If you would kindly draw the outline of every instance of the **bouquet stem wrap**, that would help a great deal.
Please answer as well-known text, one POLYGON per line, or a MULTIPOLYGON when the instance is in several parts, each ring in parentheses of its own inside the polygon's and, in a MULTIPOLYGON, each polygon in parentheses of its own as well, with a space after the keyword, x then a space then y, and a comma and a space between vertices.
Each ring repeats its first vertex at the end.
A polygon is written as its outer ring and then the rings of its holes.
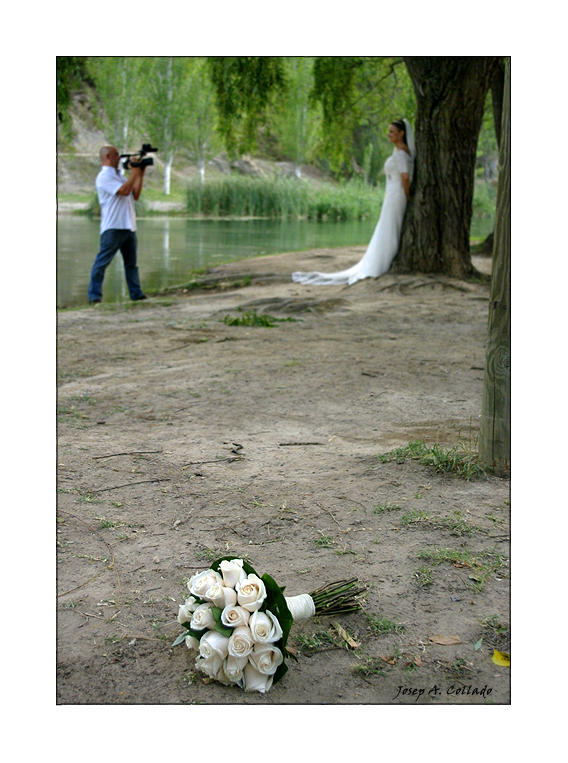
POLYGON ((312 598, 309 594, 302 594, 292 597, 285 597, 286 603, 295 622, 310 619, 315 616, 316 612, 315 604, 312 598))

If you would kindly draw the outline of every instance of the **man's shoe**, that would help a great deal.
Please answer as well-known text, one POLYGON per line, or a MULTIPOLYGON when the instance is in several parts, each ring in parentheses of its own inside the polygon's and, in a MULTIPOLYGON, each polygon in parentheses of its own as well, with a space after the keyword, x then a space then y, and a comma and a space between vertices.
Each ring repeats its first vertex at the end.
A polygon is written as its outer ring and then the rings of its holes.
POLYGON ((138 301, 145 300, 147 299, 146 295, 142 295, 134 300, 134 301, 138 301))
POLYGON ((103 301, 100 299, 94 299, 96 300, 92 300, 88 303, 91 305, 96 305, 101 303, 103 301))

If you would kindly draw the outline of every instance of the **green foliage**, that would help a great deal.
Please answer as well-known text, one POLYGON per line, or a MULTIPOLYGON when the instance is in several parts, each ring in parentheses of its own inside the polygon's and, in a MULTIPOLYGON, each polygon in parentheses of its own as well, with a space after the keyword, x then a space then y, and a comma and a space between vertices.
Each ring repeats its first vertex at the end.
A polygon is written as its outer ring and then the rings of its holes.
POLYGON ((188 96, 190 77, 189 59, 183 57, 159 56, 146 59, 140 78, 140 107, 141 115, 139 123, 151 144, 158 147, 165 163, 164 184, 164 192, 169 195, 171 166, 176 152, 187 143, 189 134, 187 117, 189 112, 188 96))
POLYGON ((413 121, 416 106, 413 89, 407 72, 400 57, 318 57, 314 64, 314 86, 311 99, 321 104, 323 111, 323 128, 325 136, 322 149, 334 170, 349 173, 354 170, 361 173, 369 183, 375 183, 379 172, 392 149, 386 138, 387 127, 393 119, 406 117, 413 121))
POLYGON ((282 57, 265 56, 257 57, 210 56, 208 61, 220 115, 220 129, 229 153, 234 154, 237 150, 241 152, 251 150, 256 142, 256 129, 265 119, 265 111, 275 94, 285 91, 286 84, 282 57))
POLYGON ((189 62, 189 79, 187 97, 187 108, 185 117, 187 133, 186 149, 192 159, 196 162, 203 180, 206 161, 214 156, 217 151, 223 146, 218 133, 218 123, 219 117, 215 96, 206 57, 190 57, 189 62))
POLYGON ((120 154, 133 149, 127 142, 133 139, 133 134, 140 121, 143 92, 143 76, 150 64, 150 59, 141 57, 122 56, 120 57, 91 57, 87 59, 87 69, 95 84, 105 115, 105 131, 109 142, 117 147, 120 154))
POLYGON ((278 141, 279 146, 284 155, 295 163, 297 176, 300 176, 300 165, 312 161, 315 156, 318 142, 321 138, 321 107, 309 99, 313 86, 313 57, 285 57, 284 62, 285 77, 288 84, 287 91, 278 100, 269 116, 269 123, 278 141))
POLYGON ((60 126, 62 136, 65 141, 71 141, 73 136, 71 119, 69 111, 71 103, 71 92, 81 87, 85 81, 89 80, 85 56, 56 56, 56 99, 57 119, 60 126))

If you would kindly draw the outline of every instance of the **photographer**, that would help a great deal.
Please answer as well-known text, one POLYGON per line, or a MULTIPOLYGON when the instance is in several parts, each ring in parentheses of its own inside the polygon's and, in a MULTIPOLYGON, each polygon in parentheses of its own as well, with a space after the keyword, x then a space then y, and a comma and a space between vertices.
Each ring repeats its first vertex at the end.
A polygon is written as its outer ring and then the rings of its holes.
POLYGON ((134 203, 141 195, 146 164, 142 161, 139 166, 133 166, 127 161, 131 173, 128 181, 119 166, 120 156, 115 146, 103 146, 100 151, 102 167, 96 179, 96 187, 101 209, 101 238, 100 249, 92 268, 88 294, 90 304, 99 304, 102 299, 102 285, 106 269, 119 249, 123 257, 125 274, 130 297, 134 301, 146 299, 140 284, 137 263, 137 248, 135 207, 134 203))

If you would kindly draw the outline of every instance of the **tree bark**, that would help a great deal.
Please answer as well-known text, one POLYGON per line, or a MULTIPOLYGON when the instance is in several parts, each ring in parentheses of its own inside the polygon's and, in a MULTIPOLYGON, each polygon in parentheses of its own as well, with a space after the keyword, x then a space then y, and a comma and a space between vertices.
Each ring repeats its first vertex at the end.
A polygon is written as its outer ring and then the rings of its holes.
POLYGON ((489 317, 480 434, 479 463, 485 469, 501 476, 508 475, 510 471, 510 339, 511 323, 510 314, 511 202, 511 177, 510 158, 511 154, 510 113, 511 84, 510 79, 510 59, 505 65, 505 81, 503 105, 503 119, 501 129, 500 170, 499 174, 489 317))
POLYGON ((505 72, 505 65, 504 60, 500 58, 492 78, 491 85, 492 103, 495 131, 498 148, 500 149, 501 143, 501 131, 503 115, 504 94, 505 72))
POLYGON ((475 272, 471 262, 469 243, 477 143, 482 121, 485 99, 500 57, 403 57, 414 87, 417 103, 415 138, 417 154, 410 199, 403 228, 399 253, 392 266, 393 272, 416 272, 437 273, 462 279, 468 278, 475 272))

